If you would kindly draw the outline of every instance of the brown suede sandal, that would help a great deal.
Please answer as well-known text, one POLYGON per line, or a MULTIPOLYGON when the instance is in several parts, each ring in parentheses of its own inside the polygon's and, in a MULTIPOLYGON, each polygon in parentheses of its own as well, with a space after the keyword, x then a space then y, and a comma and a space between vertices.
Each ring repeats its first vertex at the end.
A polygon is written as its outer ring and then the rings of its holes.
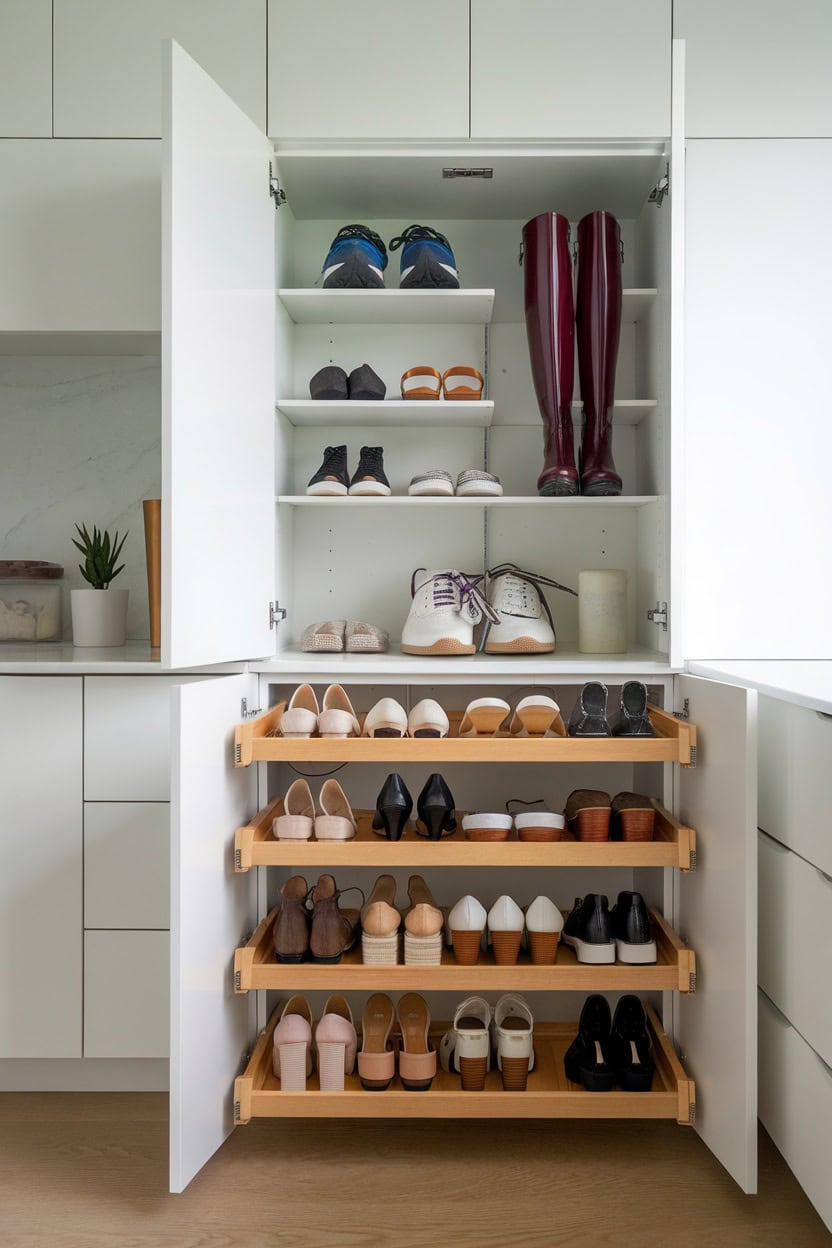
POLYGON ((403 1048, 399 1055, 399 1073, 402 1084, 407 1090, 416 1091, 428 1090, 436 1073, 437 1059, 436 1051, 431 1049, 428 1038, 430 1023, 430 1014, 427 1004, 422 996, 416 993, 406 993, 399 999, 397 1011, 402 1037, 403 1048))
POLYGON ((394 1019, 394 1005, 388 994, 376 993, 368 997, 364 1010, 362 1024, 362 1046, 357 1057, 358 1072, 362 1086, 366 1091, 384 1091, 391 1085, 395 1072, 395 1052, 389 1039, 394 1019))
POLYGON ((306 904, 308 889, 307 881, 299 875, 288 879, 280 889, 282 901, 275 918, 273 929, 273 942, 277 961, 281 963, 301 963, 308 953, 310 920, 306 904))
POLYGON ((401 396, 403 400, 439 400, 442 387, 442 374, 436 369, 430 366, 415 366, 405 371, 401 378, 401 396), (426 378, 430 377, 435 379, 435 385, 422 384, 406 389, 405 382, 415 377, 420 378, 426 378))
POLYGON ((571 833, 579 842, 596 842, 609 840, 609 831, 611 811, 610 797, 605 791, 579 789, 573 791, 567 798, 564 814, 571 833))
MULTIPOLYGON (((339 963, 343 953, 353 946, 358 935, 360 917, 358 909, 340 909, 338 902, 341 894, 332 875, 326 874, 320 876, 311 893, 313 906, 309 946, 312 959, 318 962, 339 963)), ((361 896, 364 904, 363 892, 357 889, 361 896)))
POLYGON ((611 801, 611 818, 610 839, 627 842, 637 842, 652 841, 654 836, 655 816, 655 809, 649 797, 625 791, 618 794, 611 801))

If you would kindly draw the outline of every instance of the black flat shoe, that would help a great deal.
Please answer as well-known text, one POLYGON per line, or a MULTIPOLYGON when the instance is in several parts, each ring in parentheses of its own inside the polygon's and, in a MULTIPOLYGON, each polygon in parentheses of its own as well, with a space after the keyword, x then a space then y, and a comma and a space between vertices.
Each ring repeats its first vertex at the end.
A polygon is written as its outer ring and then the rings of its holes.
POLYGON ((647 736, 651 737, 655 735, 647 710, 647 691, 644 682, 633 680, 625 683, 622 688, 620 707, 610 719, 612 736, 647 736))
POLYGON ((638 997, 629 993, 619 999, 612 1022, 609 1046, 610 1060, 615 1072, 615 1080, 623 1091, 646 1092, 652 1088, 654 1064, 644 1008, 638 997))
POLYGON ((380 834, 382 829, 388 840, 397 841, 401 838, 413 808, 413 800, 401 776, 392 772, 386 779, 378 796, 372 823, 373 829, 380 834))
POLYGON ((419 819, 425 830, 417 827, 417 831, 435 841, 439 841, 444 833, 450 834, 456 830, 456 821, 454 811, 454 798, 448 786, 440 774, 434 772, 428 779, 417 800, 417 808, 419 819))
POLYGON ((330 365, 322 368, 312 377, 309 383, 309 390, 313 400, 345 400, 349 397, 347 375, 344 369, 337 366, 330 365))
POLYGON ((371 401, 380 401, 384 399, 386 394, 386 385, 370 366, 365 363, 352 371, 347 381, 350 400, 371 401))
POLYGON ((611 729, 606 717, 608 691, 606 686, 600 682, 592 681, 584 685, 571 713, 568 725, 568 735, 575 737, 607 737, 611 735, 611 729))
POLYGON ((571 1082, 580 1084, 589 1092, 601 1092, 613 1090, 617 1076, 611 1061, 610 1044, 611 1018, 607 999, 599 994, 592 994, 586 999, 581 1014, 577 1036, 564 1056, 564 1068, 566 1076, 571 1082))
POLYGON ((657 950, 650 913, 640 893, 631 891, 621 891, 610 915, 612 937, 616 947, 616 957, 619 962, 631 965, 654 964, 657 959, 657 950))

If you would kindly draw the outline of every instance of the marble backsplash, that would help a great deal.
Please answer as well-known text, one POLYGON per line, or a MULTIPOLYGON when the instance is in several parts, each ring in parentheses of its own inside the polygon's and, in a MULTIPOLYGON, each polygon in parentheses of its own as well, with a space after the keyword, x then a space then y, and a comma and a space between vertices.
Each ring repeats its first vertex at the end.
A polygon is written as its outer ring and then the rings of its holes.
POLYGON ((126 566, 114 584, 129 589, 128 638, 140 640, 149 638, 142 499, 161 496, 160 426, 160 359, 152 356, 43 356, 0 356, 0 558, 46 559, 64 565, 63 640, 71 641, 69 590, 86 585, 78 568, 79 554, 71 544, 75 521, 129 533, 121 556, 126 566))

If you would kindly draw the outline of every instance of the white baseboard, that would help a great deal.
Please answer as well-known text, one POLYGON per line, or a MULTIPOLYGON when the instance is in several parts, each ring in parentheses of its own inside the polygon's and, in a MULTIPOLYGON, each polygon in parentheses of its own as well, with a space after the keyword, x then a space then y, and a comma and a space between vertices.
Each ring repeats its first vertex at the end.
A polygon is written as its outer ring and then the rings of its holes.
POLYGON ((9 1092, 37 1091, 42 1092, 144 1092, 169 1091, 169 1062, 164 1059, 89 1059, 0 1059, 0 1091, 9 1092))

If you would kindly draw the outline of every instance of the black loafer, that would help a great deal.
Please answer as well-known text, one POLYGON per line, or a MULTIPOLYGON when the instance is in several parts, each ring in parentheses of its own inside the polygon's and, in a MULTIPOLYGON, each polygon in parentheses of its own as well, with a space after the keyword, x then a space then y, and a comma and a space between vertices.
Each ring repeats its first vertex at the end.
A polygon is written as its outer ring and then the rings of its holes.
POLYGON ((606 717, 608 690, 601 682, 593 681, 585 684, 571 713, 568 725, 568 735, 575 737, 609 737, 612 731, 606 717))
POLYGON ((611 1091, 615 1085, 616 1073, 611 1061, 610 1042, 611 1019, 609 1004, 604 996, 593 994, 586 998, 581 1014, 577 1036, 564 1056, 564 1068, 567 1079, 574 1083, 579 1083, 589 1092, 611 1091))
POLYGON ((611 719, 612 736, 647 736, 651 737, 655 735, 647 710, 647 693, 645 685, 640 681, 632 680, 625 683, 622 688, 620 706, 611 719))
POLYGON ((613 1067, 616 1081, 623 1091, 646 1092, 651 1090, 654 1071, 654 1064, 644 1008, 638 997, 629 994, 620 998, 613 1018, 608 1049, 610 1061, 613 1067))
POLYGON ((349 375, 348 382, 349 398, 353 400, 366 401, 380 401, 384 399, 386 394, 386 385, 370 366, 365 363, 352 371, 349 375))
POLYGON ((310 396, 315 400, 346 400, 348 396, 348 381, 345 369, 330 365, 322 368, 312 377, 309 383, 310 396))

